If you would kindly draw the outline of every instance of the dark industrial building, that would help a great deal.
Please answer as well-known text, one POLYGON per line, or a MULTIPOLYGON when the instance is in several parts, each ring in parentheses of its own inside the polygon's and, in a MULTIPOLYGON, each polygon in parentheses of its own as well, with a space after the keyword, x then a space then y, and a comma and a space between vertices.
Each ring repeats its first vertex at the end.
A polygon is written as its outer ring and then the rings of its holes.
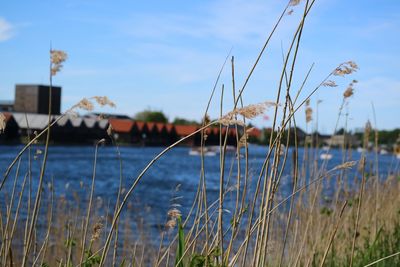
MULTIPOLYGON (((15 100, 13 110, 15 112, 19 112, 41 114, 48 114, 49 112, 48 104, 49 100, 49 86, 43 85, 25 84, 21 84, 15 86, 15 100)), ((52 86, 51 97, 52 103, 51 110, 51 114, 55 115, 59 115, 61 110, 61 87, 52 86)))

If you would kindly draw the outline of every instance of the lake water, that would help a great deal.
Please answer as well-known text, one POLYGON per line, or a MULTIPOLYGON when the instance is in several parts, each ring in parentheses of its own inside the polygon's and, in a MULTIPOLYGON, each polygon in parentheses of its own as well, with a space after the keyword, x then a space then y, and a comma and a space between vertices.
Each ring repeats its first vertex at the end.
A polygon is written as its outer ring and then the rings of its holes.
MULTIPOLYGON (((130 216, 139 216, 146 217, 146 221, 155 228, 165 223, 167 212, 171 206, 171 199, 177 197, 175 201, 182 205, 181 209, 184 217, 190 208, 197 189, 201 167, 200 156, 189 156, 190 147, 178 147, 171 150, 152 166, 139 183, 129 200, 132 212, 130 216)), ((49 197, 47 185, 54 179, 55 196, 73 200, 80 197, 83 206, 88 197, 92 177, 95 147, 86 146, 73 146, 69 147, 59 146, 50 146, 45 178, 44 201, 49 197)), ((119 161, 115 147, 104 146, 99 148, 97 161, 95 191, 96 206, 105 212, 108 207, 113 207, 119 184, 119 161)), ((128 188, 141 171, 163 148, 159 147, 149 148, 121 147, 122 165, 124 181, 124 188, 128 188)), ((218 155, 205 157, 205 168, 209 202, 216 200, 219 192, 219 159, 218 155)), ((251 178, 250 184, 254 185, 259 173, 267 151, 267 147, 251 146, 249 150, 249 171, 251 178)), ((399 172, 399 160, 391 154, 379 155, 379 169, 381 180, 388 176, 388 172, 399 172)), ((23 146, 0 146, 0 169, 3 173, 23 146)), ((280 192, 282 197, 290 194, 292 179, 290 175, 292 162, 291 154, 293 149, 291 147, 282 181, 280 192)), ((228 152, 226 160, 226 180, 231 170, 233 174, 232 181, 236 180, 236 157, 234 152, 228 152)), ((33 190, 37 182, 42 156, 40 153, 32 162, 33 190)), ((332 168, 342 162, 342 151, 333 148, 330 153, 334 156, 328 163, 327 169, 332 168)), ((0 194, 2 198, 10 196, 15 173, 15 167, 0 194)), ((27 152, 22 158, 18 183, 20 185, 28 169, 27 161, 28 157, 27 152)), ((361 154, 354 150, 348 160, 359 160, 361 154)), ((299 149, 299 159, 303 159, 303 149, 299 149)), ((374 153, 368 153, 369 159, 374 160, 374 153)), ((1 201, 1 207, 5 208, 5 201, 1 201)), ((356 167, 348 172, 354 174, 356 167)), ((35 147, 32 151, 32 158, 36 151, 35 147)), ((368 166, 369 170, 374 167, 368 166)))

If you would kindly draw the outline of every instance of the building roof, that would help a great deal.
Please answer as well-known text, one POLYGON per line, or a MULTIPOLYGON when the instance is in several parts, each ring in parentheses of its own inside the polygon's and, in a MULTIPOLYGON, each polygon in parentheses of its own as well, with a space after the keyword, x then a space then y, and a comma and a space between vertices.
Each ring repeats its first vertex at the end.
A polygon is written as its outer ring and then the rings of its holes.
POLYGON ((163 123, 155 123, 156 126, 158 131, 160 132, 163 131, 164 128, 166 128, 166 125, 163 123))
POLYGON ((81 127, 83 123, 83 119, 81 117, 77 117, 71 116, 69 118, 70 123, 71 121, 72 126, 78 128, 76 127, 81 127))
POLYGON ((10 100, 0 100, 0 106, 5 105, 10 106, 14 105, 14 101, 10 100))
POLYGON ((236 136, 236 129, 234 128, 229 128, 228 130, 228 134, 234 136, 236 136))
POLYGON ((166 129, 169 134, 174 128, 174 125, 169 123, 167 124, 165 124, 166 129))
POLYGON ((134 124, 135 123, 131 120, 127 119, 109 119, 109 123, 110 123, 114 131, 118 133, 128 133, 131 131, 134 124))
MULTIPOLYGON (((41 130, 45 128, 48 124, 48 115, 43 114, 23 113, 14 113, 12 114, 19 128, 24 129, 28 129, 26 128, 41 130)), ((51 117, 55 118, 55 115, 51 117)))
POLYGON ((175 127, 176 131, 179 136, 186 136, 191 134, 197 130, 197 126, 193 125, 175 125, 175 127))
POLYGON ((144 128, 147 127, 145 122, 140 121, 136 121, 133 123, 135 123, 139 131, 143 131, 144 128))
POLYGON ((93 118, 97 118, 101 117, 107 119, 132 119, 127 115, 123 114, 119 114, 105 113, 92 112, 87 114, 86 113, 85 117, 93 118))
POLYGON ((213 128, 212 129, 212 130, 214 134, 215 135, 219 135, 219 128, 215 127, 213 128))
POLYGON ((103 129, 107 128, 109 124, 109 120, 107 119, 99 119, 101 120, 97 120, 98 124, 98 126, 102 129, 103 129))
POLYGON ((83 118, 83 123, 87 126, 85 127, 92 128, 96 125, 97 119, 94 117, 90 117, 92 118, 83 118))
MULTIPOLYGON (((146 122, 147 124, 147 125, 148 128, 151 132, 156 125, 155 122, 146 122)), ((157 128, 154 129, 157 131, 157 128)))
POLYGON ((249 133, 248 131, 248 136, 254 137, 256 138, 260 138, 262 134, 261 130, 257 128, 253 128, 249 133))
POLYGON ((64 127, 69 121, 69 116, 64 116, 60 118, 57 122, 57 126, 59 126, 64 127))

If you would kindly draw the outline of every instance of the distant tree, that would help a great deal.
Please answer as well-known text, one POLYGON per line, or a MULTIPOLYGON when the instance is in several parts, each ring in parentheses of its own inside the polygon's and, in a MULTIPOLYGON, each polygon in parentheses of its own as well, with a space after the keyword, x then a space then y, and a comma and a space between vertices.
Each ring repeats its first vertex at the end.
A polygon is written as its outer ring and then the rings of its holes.
POLYGON ((337 135, 343 135, 345 132, 344 128, 341 128, 334 133, 337 135))
POLYGON ((335 135, 343 135, 344 134, 349 135, 352 133, 349 131, 345 131, 345 129, 343 128, 341 128, 335 132, 335 135))
POLYGON ((134 119, 137 120, 147 122, 158 122, 167 123, 168 121, 168 119, 162 111, 156 111, 148 110, 148 109, 137 113, 134 115, 134 119))
POLYGON ((176 117, 173 122, 173 124, 178 125, 198 125, 199 123, 197 121, 193 120, 188 120, 184 118, 176 117))
MULTIPOLYGON (((382 130, 378 132, 378 140, 380 144, 386 144, 391 145, 396 143, 396 142, 400 137, 400 129, 398 128, 399 129, 389 130, 382 130)), ((373 134, 375 133, 371 134, 371 139, 373 138, 375 134, 373 134)))

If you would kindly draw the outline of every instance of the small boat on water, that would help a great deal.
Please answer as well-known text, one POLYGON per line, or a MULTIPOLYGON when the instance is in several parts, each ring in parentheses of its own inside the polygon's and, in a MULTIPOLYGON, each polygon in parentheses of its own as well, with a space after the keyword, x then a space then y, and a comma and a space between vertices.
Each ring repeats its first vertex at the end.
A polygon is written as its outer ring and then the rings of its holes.
MULTIPOLYGON (((206 156, 216 156, 217 152, 216 150, 211 148, 203 147, 203 155, 206 156)), ((202 154, 201 147, 194 147, 189 151, 189 155, 192 156, 200 156, 202 154)))
POLYGON ((400 159, 400 134, 399 137, 398 137, 394 146, 393 151, 394 155, 396 155, 397 159, 400 159))
POLYGON ((363 148, 361 147, 358 147, 357 150, 357 152, 362 153, 367 151, 363 148))
POLYGON ((378 152, 382 155, 384 155, 388 154, 388 151, 386 149, 382 149, 378 152))
POLYGON ((333 155, 332 157, 332 154, 328 153, 321 153, 320 155, 320 159, 323 160, 328 160, 332 159, 333 155))

